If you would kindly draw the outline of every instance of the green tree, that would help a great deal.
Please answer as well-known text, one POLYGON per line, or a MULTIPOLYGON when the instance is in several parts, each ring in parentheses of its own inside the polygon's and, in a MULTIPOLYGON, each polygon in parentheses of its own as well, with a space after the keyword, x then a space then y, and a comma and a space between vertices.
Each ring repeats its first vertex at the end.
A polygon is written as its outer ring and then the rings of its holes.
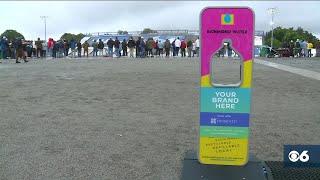
POLYGON ((153 30, 149 28, 144 28, 141 34, 148 34, 153 33, 157 33, 157 31, 155 30, 153 30))
POLYGON ((19 37, 24 39, 24 36, 20 33, 15 30, 7 30, 3 32, 0 36, 1 38, 5 36, 9 41, 12 41, 19 37))
POLYGON ((118 30, 118 34, 121 35, 125 35, 129 33, 126 31, 118 30))
POLYGON ((78 42, 78 41, 82 41, 80 40, 85 37, 85 35, 81 33, 76 35, 76 34, 69 33, 65 33, 59 38, 62 40, 67 39, 65 40, 69 41, 73 39, 78 42))
MULTIPOLYGON (((311 33, 307 31, 300 27, 296 28, 298 29, 290 28, 286 28, 278 27, 274 29, 274 34, 273 47, 276 48, 283 47, 281 46, 285 43, 289 43, 291 40, 295 42, 297 39, 304 40, 305 40, 312 43, 315 46, 313 47, 318 47, 320 44, 319 39, 318 39, 311 33)), ((271 31, 270 31, 266 33, 265 42, 266 45, 271 46, 271 31)))

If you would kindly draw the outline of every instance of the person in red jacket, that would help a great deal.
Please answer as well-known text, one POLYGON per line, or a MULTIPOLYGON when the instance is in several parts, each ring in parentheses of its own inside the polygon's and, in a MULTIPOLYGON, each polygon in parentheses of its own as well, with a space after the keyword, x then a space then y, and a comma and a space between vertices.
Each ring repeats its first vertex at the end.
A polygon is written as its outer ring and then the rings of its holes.
POLYGON ((186 42, 183 40, 181 43, 181 47, 180 45, 181 51, 181 55, 182 57, 186 57, 186 42))
POLYGON ((48 51, 49 56, 52 56, 53 48, 54 43, 52 38, 49 38, 47 45, 48 51))

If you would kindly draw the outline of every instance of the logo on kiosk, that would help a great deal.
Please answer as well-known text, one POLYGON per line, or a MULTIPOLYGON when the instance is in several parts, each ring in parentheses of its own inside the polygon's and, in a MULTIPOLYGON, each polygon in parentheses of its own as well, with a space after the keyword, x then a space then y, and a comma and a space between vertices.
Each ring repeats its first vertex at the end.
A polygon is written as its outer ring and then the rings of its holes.
POLYGON ((234 25, 234 14, 221 14, 221 24, 224 25, 234 25))

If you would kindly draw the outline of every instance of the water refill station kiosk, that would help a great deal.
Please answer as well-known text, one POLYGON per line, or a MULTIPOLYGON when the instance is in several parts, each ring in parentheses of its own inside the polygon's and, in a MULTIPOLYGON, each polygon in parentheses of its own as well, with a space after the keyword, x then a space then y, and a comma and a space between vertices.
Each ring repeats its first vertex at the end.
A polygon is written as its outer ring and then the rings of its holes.
POLYGON ((250 8, 244 7, 224 8, 226 7, 210 7, 202 10, 200 17, 201 63, 200 97, 199 140, 199 145, 198 152, 187 152, 183 161, 182 180, 199 180, 203 179, 208 180, 261 180, 268 179, 266 168, 262 162, 249 156, 249 126, 251 103, 251 87, 252 81, 254 26, 254 13, 250 8), (241 78, 240 83, 231 85, 214 84, 213 81, 211 65, 215 58, 215 54, 220 50, 224 42, 229 42, 231 47, 241 57, 241 66, 239 74, 241 78))

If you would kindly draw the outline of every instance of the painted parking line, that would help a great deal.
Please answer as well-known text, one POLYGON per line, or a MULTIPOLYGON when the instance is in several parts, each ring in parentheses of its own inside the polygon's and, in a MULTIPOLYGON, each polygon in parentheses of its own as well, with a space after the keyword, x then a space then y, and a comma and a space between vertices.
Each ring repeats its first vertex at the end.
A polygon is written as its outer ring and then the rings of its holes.
POLYGON ((254 59, 254 62, 260 64, 275 68, 281 70, 289 72, 296 74, 313 79, 320 80, 320 73, 318 72, 308 70, 294 67, 281 64, 279 64, 262 60, 258 59, 254 59))

